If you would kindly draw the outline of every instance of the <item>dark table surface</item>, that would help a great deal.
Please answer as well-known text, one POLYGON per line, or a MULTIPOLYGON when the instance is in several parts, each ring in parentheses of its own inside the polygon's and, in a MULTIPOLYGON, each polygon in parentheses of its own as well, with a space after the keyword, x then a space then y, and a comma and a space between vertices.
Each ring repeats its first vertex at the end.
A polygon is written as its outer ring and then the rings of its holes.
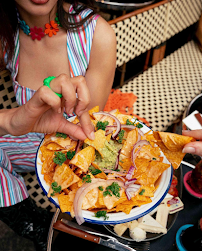
MULTIPOLYGON (((180 227, 186 224, 192 224, 196 223, 198 219, 202 217, 202 199, 198 199, 190 195, 183 186, 182 195, 182 201, 184 204, 184 209, 179 212, 176 220, 174 224, 167 234, 156 240, 151 241, 150 251, 174 251, 178 250, 175 244, 175 237, 177 232, 180 227)), ((188 171, 192 170, 189 166, 182 165, 183 177, 188 171)))
MULTIPOLYGON (((182 195, 181 199, 184 204, 184 209, 178 212, 178 215, 173 225, 166 235, 161 236, 160 238, 150 241, 150 251, 174 251, 178 250, 175 244, 175 237, 177 232, 180 227, 186 224, 192 224, 196 223, 198 219, 202 217, 202 199, 198 199, 190 195, 186 190, 182 184, 182 195)), ((71 235, 60 232, 57 236, 52 245, 52 251, 59 251, 64 250, 65 243, 68 247, 70 245, 75 248, 72 250, 81 250, 81 248, 88 248, 88 250, 97 251, 108 251, 113 250, 100 245, 98 245, 71 235)), ((182 165, 181 170, 182 177, 181 178, 183 182, 183 176, 189 171, 193 169, 185 165, 182 165)), ((99 226, 99 230, 107 232, 103 226, 99 226)))

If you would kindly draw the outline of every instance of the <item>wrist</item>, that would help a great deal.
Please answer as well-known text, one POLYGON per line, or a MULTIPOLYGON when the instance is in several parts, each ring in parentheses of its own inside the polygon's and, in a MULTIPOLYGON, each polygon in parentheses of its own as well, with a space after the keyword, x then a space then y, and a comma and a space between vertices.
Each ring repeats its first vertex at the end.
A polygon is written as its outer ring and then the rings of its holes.
POLYGON ((14 109, 16 109, 18 108, 14 108, 12 109, 6 109, 0 110, 0 136, 2 136, 8 134, 12 134, 11 125, 12 114, 14 113, 14 109))

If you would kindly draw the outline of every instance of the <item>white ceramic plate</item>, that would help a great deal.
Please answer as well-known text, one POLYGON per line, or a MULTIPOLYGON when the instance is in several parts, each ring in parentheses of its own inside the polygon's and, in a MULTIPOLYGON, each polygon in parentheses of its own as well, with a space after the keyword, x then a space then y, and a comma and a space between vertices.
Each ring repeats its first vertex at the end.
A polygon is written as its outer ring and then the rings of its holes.
MULTIPOLYGON (((133 208, 130 213, 131 214, 126 214, 122 212, 114 213, 109 213, 107 214, 108 218, 107 220, 103 220, 103 218, 95 218, 94 213, 86 210, 83 210, 83 216, 86 222, 90 222, 90 223, 106 225, 107 224, 118 224, 128 222, 139 218, 145 215, 151 211, 156 207, 159 205, 166 195, 170 187, 172 180, 173 169, 171 165, 170 166, 170 167, 163 172, 163 173, 155 185, 159 185, 152 199, 152 202, 142 206, 133 208)), ((40 147, 43 143, 43 139, 40 144, 38 149, 37 154, 35 165, 37 178, 41 187, 42 187, 44 193, 47 195, 49 190, 49 186, 45 183, 44 177, 41 173, 42 165, 42 163, 39 156, 40 156, 40 147)), ((52 197, 48 199, 53 203, 58 207, 59 207, 58 199, 56 198, 52 198, 52 197)), ((144 127, 140 129, 145 133, 149 131, 150 130, 152 130, 140 122, 143 126, 144 127)), ((168 163, 170 164, 163 154, 162 152, 162 156, 164 156, 164 163, 168 163)), ((71 121, 75 118, 73 118, 69 121, 71 121)))

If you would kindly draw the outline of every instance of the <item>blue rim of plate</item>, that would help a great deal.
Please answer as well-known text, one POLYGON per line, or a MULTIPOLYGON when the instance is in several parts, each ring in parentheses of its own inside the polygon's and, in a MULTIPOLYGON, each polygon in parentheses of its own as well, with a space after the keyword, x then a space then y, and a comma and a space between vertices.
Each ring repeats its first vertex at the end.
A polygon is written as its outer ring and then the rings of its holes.
MULTIPOLYGON (((170 167, 166 170, 170 169, 171 172, 170 177, 167 188, 159 200, 151 207, 147 210, 137 215, 121 220, 109 221, 111 220, 97 220, 97 217, 95 220, 84 217, 85 221, 86 222, 94 224, 104 225, 108 225, 110 224, 112 225, 124 223, 134 220, 138 219, 147 214, 156 208, 162 201, 165 197, 168 192, 171 185, 173 174, 173 168, 171 164, 170 167)), ((35 160, 35 170, 38 182, 44 193, 47 196, 48 193, 41 182, 39 175, 38 176, 37 165, 38 153, 42 143, 44 139, 42 139, 38 147, 35 160)), ((58 208, 60 208, 59 204, 51 197, 48 197, 49 200, 58 208)), ((143 122, 137 121, 140 123, 144 126, 151 130, 149 127, 142 123, 143 122)), ((116 213, 108 213, 108 215, 113 214, 113 215, 116 213)), ((66 213, 70 215, 70 212, 64 212, 66 213)), ((149 203, 145 205, 149 205, 151 203, 149 203)), ((88 212, 90 211, 84 210, 88 212)), ((121 213, 117 213, 115 214, 119 214, 121 213)), ((166 171, 165 169, 164 173, 166 171)), ((144 206, 143 204, 142 206, 144 206)))

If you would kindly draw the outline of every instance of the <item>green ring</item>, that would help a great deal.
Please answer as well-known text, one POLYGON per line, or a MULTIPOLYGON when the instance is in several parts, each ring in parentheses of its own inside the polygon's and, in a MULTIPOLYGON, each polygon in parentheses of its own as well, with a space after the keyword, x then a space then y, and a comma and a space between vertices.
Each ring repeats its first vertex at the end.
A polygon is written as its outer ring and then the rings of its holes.
MULTIPOLYGON (((46 86, 52 90, 50 86, 50 82, 55 78, 57 77, 51 76, 48 77, 43 80, 43 81, 44 84, 42 85, 46 86)), ((62 98, 62 94, 55 92, 54 92, 58 97, 62 98)))

